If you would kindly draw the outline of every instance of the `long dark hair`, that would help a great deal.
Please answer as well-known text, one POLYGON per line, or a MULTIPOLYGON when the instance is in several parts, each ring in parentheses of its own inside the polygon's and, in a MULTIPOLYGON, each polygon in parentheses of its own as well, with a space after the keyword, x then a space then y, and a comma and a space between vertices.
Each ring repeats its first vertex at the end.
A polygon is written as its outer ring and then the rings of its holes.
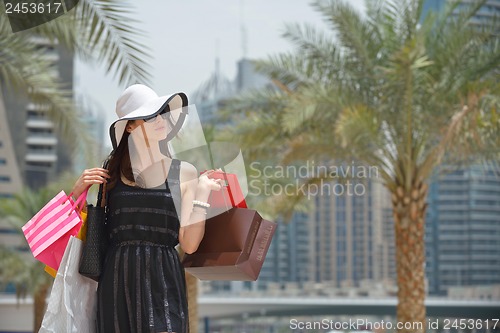
POLYGON ((125 130, 123 134, 119 144, 116 149, 112 151, 108 158, 108 162, 107 167, 110 178, 107 184, 107 190, 111 190, 116 184, 120 178, 123 173, 125 178, 133 182, 134 178, 131 165, 128 143, 128 138, 130 134, 125 130))

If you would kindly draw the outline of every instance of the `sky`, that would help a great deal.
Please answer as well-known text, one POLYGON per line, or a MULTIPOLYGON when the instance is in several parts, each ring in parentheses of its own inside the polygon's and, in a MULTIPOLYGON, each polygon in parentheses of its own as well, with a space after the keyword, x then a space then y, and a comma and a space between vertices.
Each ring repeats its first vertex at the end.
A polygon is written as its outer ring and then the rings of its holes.
MULTIPOLYGON (((182 91, 189 95, 215 71, 215 58, 220 58, 220 72, 232 81, 235 77, 237 61, 244 56, 250 59, 260 59, 292 49, 292 45, 282 37, 286 23, 309 23, 321 29, 327 29, 327 25, 320 14, 311 7, 310 0, 184 0, 180 1, 164 0, 143 0, 133 2, 133 17, 141 21, 135 26, 146 33, 139 41, 151 48, 152 87, 160 96, 182 91), (246 48, 242 46, 242 23, 246 32, 246 48)), ((112 75, 105 75, 105 70, 98 64, 88 65, 77 60, 75 64, 75 87, 76 92, 90 97, 100 108, 99 113, 103 114, 107 128, 116 117, 114 111, 116 100, 124 89, 112 75)), ((363 10, 363 0, 348 0, 354 7, 363 10)))

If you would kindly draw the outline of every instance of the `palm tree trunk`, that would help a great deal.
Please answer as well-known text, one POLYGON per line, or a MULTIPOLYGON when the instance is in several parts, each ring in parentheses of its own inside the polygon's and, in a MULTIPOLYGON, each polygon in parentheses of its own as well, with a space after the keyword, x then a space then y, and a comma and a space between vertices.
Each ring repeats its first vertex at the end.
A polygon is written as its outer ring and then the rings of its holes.
POLYGON ((397 318, 398 323, 403 323, 403 327, 398 330, 399 333, 424 333, 426 313, 425 304, 425 245, 424 241, 425 225, 425 218, 427 191, 427 185, 420 181, 413 184, 411 190, 405 193, 402 187, 398 187, 395 193, 392 194, 392 198, 395 227, 396 255, 396 262, 398 293, 397 318))
POLYGON ((34 332, 38 332, 41 326, 42 321, 45 313, 46 307, 46 299, 48 295, 50 284, 45 283, 39 286, 36 290, 34 296, 34 332))
POLYGON ((189 325, 189 331, 193 333, 198 333, 198 299, 197 301, 198 295, 198 279, 192 275, 187 272, 185 272, 186 283, 188 303, 189 325))

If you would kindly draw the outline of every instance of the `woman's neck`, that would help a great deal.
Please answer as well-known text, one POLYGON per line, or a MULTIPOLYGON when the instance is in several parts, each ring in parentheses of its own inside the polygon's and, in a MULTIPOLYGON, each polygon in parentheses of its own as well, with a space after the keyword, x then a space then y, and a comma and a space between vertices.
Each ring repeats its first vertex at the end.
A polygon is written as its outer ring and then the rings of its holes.
POLYGON ((131 163, 133 171, 141 172, 155 164, 165 160, 169 163, 171 159, 166 156, 161 152, 160 147, 158 141, 149 139, 145 132, 143 124, 139 126, 141 127, 136 129, 138 131, 143 131, 141 135, 130 135, 129 140, 129 150, 131 163))
POLYGON ((143 125, 142 125, 134 130, 142 132, 136 133, 139 135, 130 135, 129 140, 129 151, 132 170, 136 185, 147 188, 151 188, 159 186, 165 182, 168 172, 169 167, 171 164, 171 159, 162 153, 158 141, 149 139, 143 125))

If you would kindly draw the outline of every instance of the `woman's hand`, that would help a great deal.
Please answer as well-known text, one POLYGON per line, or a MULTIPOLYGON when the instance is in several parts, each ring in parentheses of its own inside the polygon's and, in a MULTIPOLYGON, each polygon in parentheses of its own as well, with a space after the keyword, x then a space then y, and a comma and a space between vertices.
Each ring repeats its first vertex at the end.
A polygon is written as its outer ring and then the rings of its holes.
POLYGON ((219 170, 209 170, 201 174, 198 181, 198 188, 202 190, 212 191, 213 190, 217 191, 221 190, 224 183, 224 179, 215 179, 208 177, 211 175, 215 172, 217 171, 221 171, 221 169, 217 169, 219 170))
POLYGON ((223 183, 223 179, 217 179, 209 178, 209 176, 217 170, 208 170, 201 174, 198 178, 198 182, 195 195, 195 199, 206 203, 212 190, 218 191, 222 189, 223 183))
POLYGON ((95 184, 101 184, 107 181, 109 177, 108 170, 101 168, 94 168, 90 169, 85 169, 83 172, 77 180, 74 185, 72 190, 74 198, 78 198, 86 189, 95 184))

